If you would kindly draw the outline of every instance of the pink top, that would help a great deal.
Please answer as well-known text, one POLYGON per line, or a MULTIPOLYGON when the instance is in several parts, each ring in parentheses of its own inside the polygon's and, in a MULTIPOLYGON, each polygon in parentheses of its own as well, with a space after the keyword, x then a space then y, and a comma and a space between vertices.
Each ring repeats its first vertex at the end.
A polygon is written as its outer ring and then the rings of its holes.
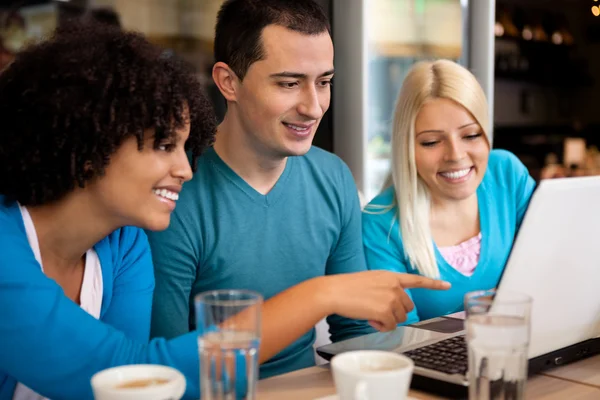
POLYGON ((443 257, 448 263, 451 266, 463 275, 468 276, 472 275, 479 260, 481 247, 481 240, 482 236, 480 231, 478 235, 454 246, 442 247, 438 248, 443 257))

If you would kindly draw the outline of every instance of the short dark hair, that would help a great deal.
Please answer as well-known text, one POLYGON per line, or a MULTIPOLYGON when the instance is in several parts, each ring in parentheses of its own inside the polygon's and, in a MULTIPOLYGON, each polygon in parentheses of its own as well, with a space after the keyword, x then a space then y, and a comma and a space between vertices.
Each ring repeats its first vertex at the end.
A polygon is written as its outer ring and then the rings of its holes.
POLYGON ((15 60, 0 76, 0 193, 8 200, 16 200, 25 205, 40 205, 58 200, 78 186, 83 188, 87 182, 103 174, 113 155, 125 139, 134 136, 137 140, 139 150, 143 148, 145 130, 155 129, 154 146, 175 137, 177 129, 190 122, 190 133, 185 149, 191 153, 193 167, 200 153, 213 142, 216 128, 213 110, 193 72, 186 66, 151 44, 139 34, 124 32, 117 28, 97 23, 84 25, 74 24, 58 29, 49 40, 33 46, 18 54, 15 60))
POLYGON ((261 38, 263 29, 269 25, 279 25, 294 31, 309 35, 317 35, 326 31, 331 34, 329 22, 322 8, 312 0, 226 0, 219 10, 215 29, 214 52, 215 62, 225 62, 242 81, 251 64, 263 58, 264 54, 261 38))

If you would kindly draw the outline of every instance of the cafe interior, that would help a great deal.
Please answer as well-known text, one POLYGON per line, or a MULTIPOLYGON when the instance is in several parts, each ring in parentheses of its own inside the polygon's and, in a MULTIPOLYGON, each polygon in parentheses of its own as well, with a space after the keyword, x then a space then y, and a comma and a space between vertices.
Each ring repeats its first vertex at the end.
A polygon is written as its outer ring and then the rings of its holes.
MULTIPOLYGON (((313 145, 339 156, 351 169, 363 207, 383 190, 391 167, 391 134, 395 101, 407 73, 417 61, 447 58, 467 67, 477 77, 488 99, 492 128, 492 149, 505 149, 516 155, 537 183, 552 179, 574 179, 600 175, 600 0, 315 0, 325 11, 331 24, 335 55, 335 74, 330 107, 320 123, 313 145)), ((453 365, 467 360, 451 358, 457 343, 441 350, 441 356, 417 348, 414 343, 434 342, 463 333, 465 313, 458 313, 419 323, 414 331, 398 329, 393 333, 378 333, 349 342, 331 343, 325 320, 316 325, 315 366, 258 381, 254 398, 267 400, 324 399, 362 400, 463 398, 494 399, 600 399, 600 309, 591 309, 590 314, 596 313, 596 334, 557 347, 538 351, 546 357, 530 365, 522 388, 500 387, 488 396, 469 394, 464 381, 445 380, 423 370, 435 370, 438 362, 453 365), (389 364, 389 372, 352 371, 351 366, 360 361, 350 356, 361 351, 377 351, 394 355, 412 350, 416 357, 411 364, 411 374, 406 375, 406 365, 390 356, 381 362, 389 364), (555 352, 569 348, 567 353, 555 352)), ((29 44, 41 41, 66 20, 97 21, 142 33, 152 43, 193 66, 197 77, 209 96, 219 121, 227 111, 225 100, 212 80, 214 25, 222 0, 0 0, 0 72, 29 44)), ((559 314, 557 324, 570 317, 559 314)), ((495 343, 503 341, 502 335, 493 337, 495 343)), ((589 307, 600 307, 596 299, 589 307)))

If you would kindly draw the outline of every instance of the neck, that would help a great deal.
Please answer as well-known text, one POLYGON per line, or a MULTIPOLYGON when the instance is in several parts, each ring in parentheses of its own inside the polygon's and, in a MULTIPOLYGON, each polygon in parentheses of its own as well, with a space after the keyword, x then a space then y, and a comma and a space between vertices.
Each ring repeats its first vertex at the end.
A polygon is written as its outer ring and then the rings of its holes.
POLYGON ((76 190, 63 199, 51 204, 27 207, 35 227, 42 257, 44 264, 50 263, 64 269, 75 268, 80 265, 81 259, 89 249, 117 228, 116 224, 110 224, 108 218, 100 213, 94 214, 93 209, 93 199, 88 199, 83 191, 76 190))
POLYGON ((267 149, 259 143, 251 139, 252 135, 247 134, 244 129, 240 124, 238 118, 232 117, 230 110, 226 114, 222 123, 218 126, 214 149, 221 159, 237 174, 252 187, 257 191, 263 194, 267 194, 272 189, 283 172, 287 161, 287 157, 283 157, 269 153, 267 149))
POLYGON ((431 214, 433 218, 436 215, 452 215, 461 216, 473 214, 473 212, 477 213, 478 209, 478 204, 477 193, 472 193, 474 194, 465 199, 461 200, 435 199, 437 198, 432 197, 431 202, 431 214))
POLYGON ((437 201, 433 198, 431 203, 430 226, 434 241, 439 246, 453 246, 463 242, 477 235, 480 231, 479 213, 477 199, 477 195, 474 194, 468 198, 460 201, 437 201))

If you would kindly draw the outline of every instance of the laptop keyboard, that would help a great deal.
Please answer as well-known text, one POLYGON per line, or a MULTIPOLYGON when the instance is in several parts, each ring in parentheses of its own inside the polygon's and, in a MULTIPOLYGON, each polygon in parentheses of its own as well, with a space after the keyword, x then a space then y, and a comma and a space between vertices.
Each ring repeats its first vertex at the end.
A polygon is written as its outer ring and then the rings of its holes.
POLYGON ((415 366, 437 371, 448 374, 458 374, 465 375, 468 367, 468 354, 467 347, 464 335, 447 339, 419 348, 403 353, 414 361, 415 366))

